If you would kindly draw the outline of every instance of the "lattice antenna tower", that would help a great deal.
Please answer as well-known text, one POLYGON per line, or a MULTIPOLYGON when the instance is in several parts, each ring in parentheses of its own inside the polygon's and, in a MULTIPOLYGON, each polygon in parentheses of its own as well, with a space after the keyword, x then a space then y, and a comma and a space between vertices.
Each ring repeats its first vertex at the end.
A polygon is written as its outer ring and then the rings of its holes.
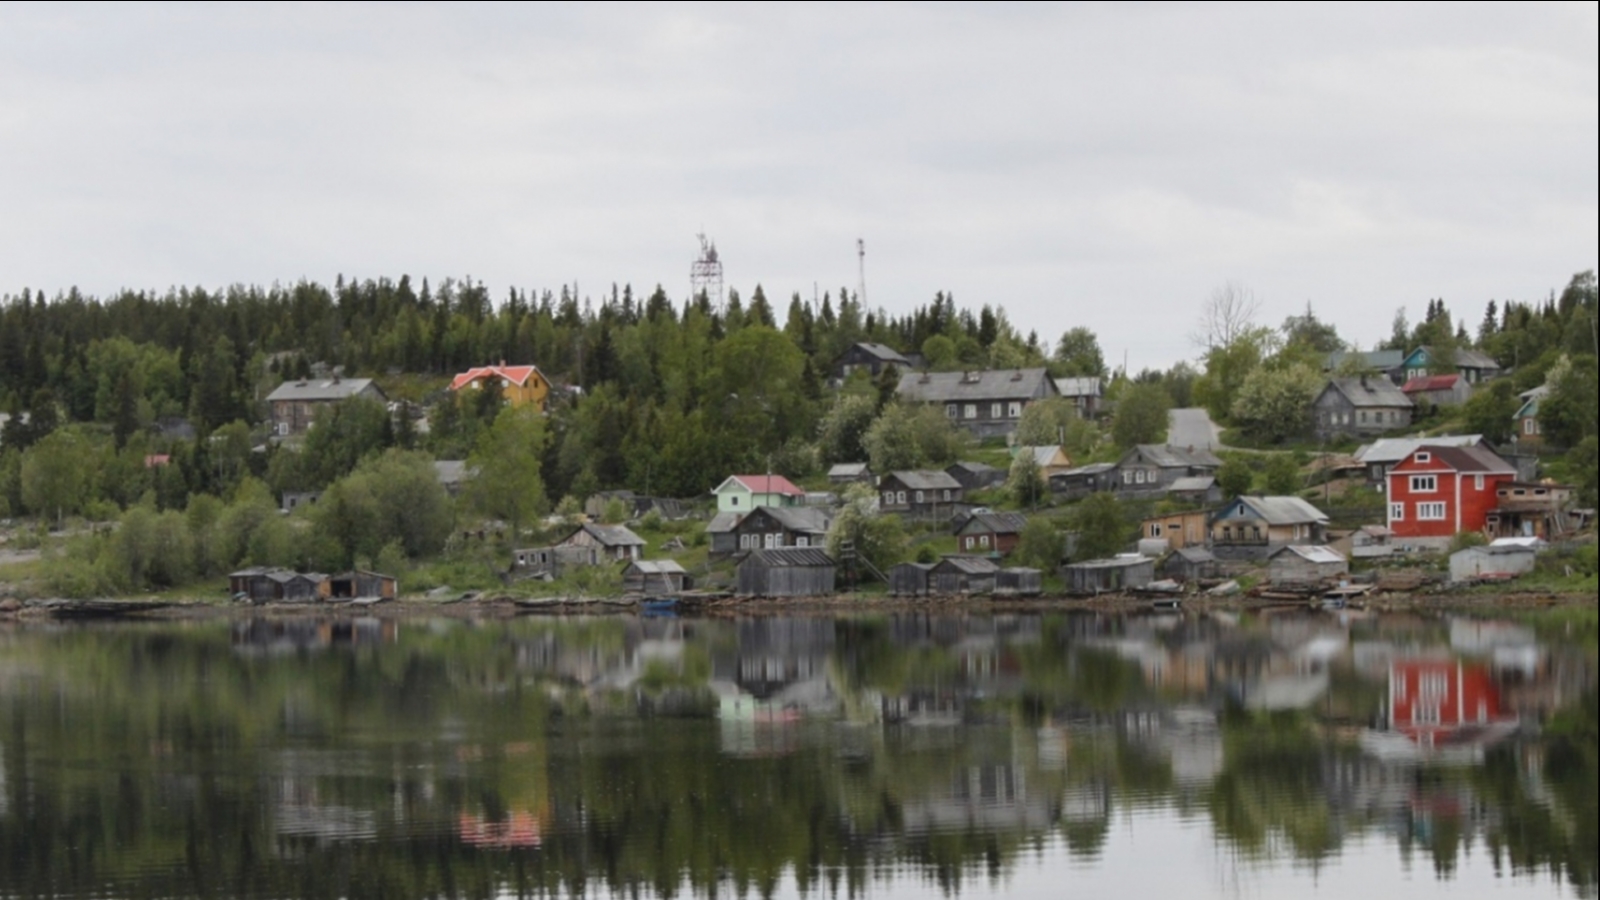
POLYGON ((697 235, 700 245, 700 254, 691 266, 691 297, 697 299, 703 292, 714 310, 721 311, 723 307, 723 266, 714 242, 710 241, 703 232, 697 235))

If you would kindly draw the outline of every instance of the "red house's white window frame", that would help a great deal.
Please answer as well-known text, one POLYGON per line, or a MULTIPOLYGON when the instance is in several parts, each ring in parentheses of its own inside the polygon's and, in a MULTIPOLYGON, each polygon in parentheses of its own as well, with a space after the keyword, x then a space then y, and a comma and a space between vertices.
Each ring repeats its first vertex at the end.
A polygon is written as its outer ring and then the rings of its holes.
POLYGON ((1410 478, 1410 491, 1413 493, 1432 493, 1438 491, 1437 475, 1412 475, 1410 478))
POLYGON ((1447 517, 1447 511, 1446 504, 1442 502, 1422 502, 1416 504, 1417 517, 1418 521, 1444 521, 1447 517))

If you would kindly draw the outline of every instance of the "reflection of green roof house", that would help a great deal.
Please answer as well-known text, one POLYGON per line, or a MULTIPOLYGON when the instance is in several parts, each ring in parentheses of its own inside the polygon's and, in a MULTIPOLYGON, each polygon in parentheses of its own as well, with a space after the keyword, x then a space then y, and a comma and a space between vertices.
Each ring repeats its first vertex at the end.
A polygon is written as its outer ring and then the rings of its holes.
POLYGON ((744 513, 761 506, 777 507, 800 506, 804 500, 804 492, 781 475, 732 475, 712 491, 717 496, 719 512, 735 512, 744 513))

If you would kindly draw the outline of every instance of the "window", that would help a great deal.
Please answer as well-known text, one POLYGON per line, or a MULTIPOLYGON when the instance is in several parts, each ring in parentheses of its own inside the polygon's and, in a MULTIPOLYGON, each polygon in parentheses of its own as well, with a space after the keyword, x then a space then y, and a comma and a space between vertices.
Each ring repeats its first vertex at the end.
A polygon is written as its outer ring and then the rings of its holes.
POLYGON ((970 550, 975 548, 975 538, 971 536, 967 536, 964 541, 965 549, 970 550))
POLYGON ((883 494, 882 501, 884 505, 893 505, 894 501, 894 491, 884 491, 883 494))
POLYGON ((782 535, 770 533, 763 536, 765 549, 772 549, 781 546, 781 541, 782 535))
POLYGON ((1138 484, 1142 484, 1146 482, 1146 474, 1144 470, 1136 470, 1135 475, 1135 482, 1138 484))
POLYGON ((1437 491, 1437 477, 1432 475, 1425 476, 1410 476, 1410 491, 1414 493, 1429 493, 1437 491))
POLYGON ((1162 534, 1162 526, 1158 523, 1154 523, 1150 525, 1149 532, 1149 536, 1153 538, 1160 537, 1162 534))
POLYGON ((1426 502, 1417 504, 1417 519, 1425 521, 1443 521, 1446 517, 1446 504, 1441 502, 1426 502))
POLYGON ((964 418, 969 419, 975 419, 977 416, 977 404, 966 404, 964 408, 964 418))
POLYGON ((1431 453, 1426 451, 1421 451, 1416 454, 1415 461, 1419 463, 1427 463, 1431 462, 1431 453))
POLYGON ((739 505, 739 497, 736 495, 730 497, 730 505, 735 507, 739 505))
POLYGON ((952 500, 951 489, 943 489, 943 500, 947 502, 952 500))
POLYGON ((979 547, 987 548, 989 544, 989 539, 988 535, 981 535, 978 537, 979 547))
POLYGON ((1474 476, 1474 489, 1481 492, 1484 488, 1484 477, 1481 473, 1474 476))
POLYGON ((925 502, 924 492, 921 490, 917 490, 915 493, 915 502, 920 504, 925 502))
POLYGON ((810 546, 808 537, 804 536, 799 536, 796 541, 796 546, 804 548, 810 546))
POLYGON ((945 410, 947 417, 953 419, 958 418, 958 408, 957 404, 946 404, 945 410))
POLYGON ((1122 473, 1122 479, 1125 484, 1132 484, 1133 478, 1133 472, 1130 470, 1124 470, 1122 473))
POLYGON ((1009 404, 1008 414, 1010 418, 1019 418, 1022 411, 1022 403, 1014 401, 1009 404))
POLYGON ((907 494, 905 490, 897 492, 896 498, 899 505, 903 505, 907 503, 907 494))
POLYGON ((1359 419, 1360 424, 1367 425, 1367 412, 1364 410, 1358 413, 1359 419))
POLYGON ((1535 418, 1529 417, 1524 419, 1523 424, 1523 433, 1529 435, 1533 435, 1538 433, 1538 423, 1535 418))
POLYGON ((998 402, 991 403, 991 412, 990 417, 993 419, 998 419, 1002 417, 1003 404, 998 402))
POLYGON ((1389 517, 1391 522, 1395 522, 1404 521, 1404 511, 1405 505, 1402 503, 1390 503, 1389 517))

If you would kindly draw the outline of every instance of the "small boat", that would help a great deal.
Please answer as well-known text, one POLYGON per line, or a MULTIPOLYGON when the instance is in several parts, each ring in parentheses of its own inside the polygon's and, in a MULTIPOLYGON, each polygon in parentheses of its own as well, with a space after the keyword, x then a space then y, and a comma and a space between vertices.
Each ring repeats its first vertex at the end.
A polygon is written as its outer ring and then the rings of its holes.
POLYGON ((676 615, 679 605, 678 599, 674 597, 651 597, 640 600, 640 609, 645 615, 665 616, 676 615))

